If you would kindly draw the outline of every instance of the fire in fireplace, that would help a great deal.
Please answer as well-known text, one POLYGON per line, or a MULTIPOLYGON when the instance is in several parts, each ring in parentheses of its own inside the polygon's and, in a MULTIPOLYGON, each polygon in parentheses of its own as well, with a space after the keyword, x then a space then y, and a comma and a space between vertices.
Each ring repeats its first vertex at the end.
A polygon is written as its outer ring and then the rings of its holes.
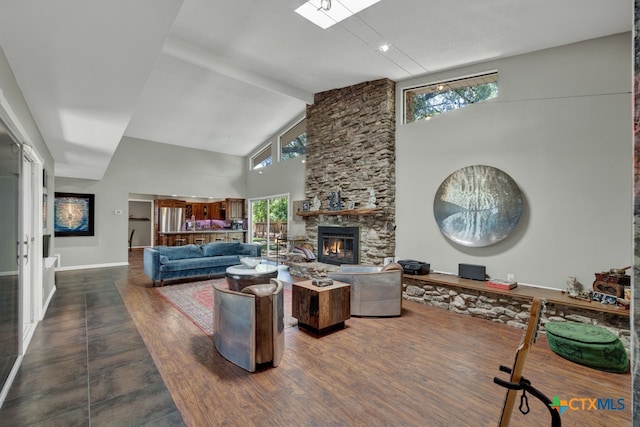
POLYGON ((330 264, 338 265, 345 264, 359 264, 359 227, 346 227, 318 226, 318 261, 330 264))

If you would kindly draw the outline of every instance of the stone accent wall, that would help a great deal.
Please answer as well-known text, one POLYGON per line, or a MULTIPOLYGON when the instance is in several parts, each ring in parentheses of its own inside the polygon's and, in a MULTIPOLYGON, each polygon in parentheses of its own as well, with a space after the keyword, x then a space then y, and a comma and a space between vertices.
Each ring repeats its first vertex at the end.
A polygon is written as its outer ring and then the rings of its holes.
POLYGON ((329 193, 340 191, 343 209, 347 208, 349 202, 355 203, 355 209, 367 206, 371 188, 375 193, 376 205, 383 212, 371 216, 349 215, 323 215, 306 217, 306 243, 310 244, 317 250, 317 225, 360 226, 360 262, 364 264, 382 264, 384 257, 393 257, 395 253, 395 83, 387 78, 315 94, 314 104, 307 107, 306 199, 312 202, 316 196, 321 202, 320 210, 329 210, 329 193))
POLYGON ((335 272, 339 271, 339 266, 316 262, 292 262, 288 261, 289 269, 289 273, 293 276, 302 277, 308 279, 316 277, 327 277, 329 272, 335 272))
MULTIPOLYGON (((458 313, 465 314, 525 329, 528 322, 531 305, 529 300, 525 298, 449 286, 434 286, 422 283, 418 286, 405 277, 405 283, 403 287, 403 298, 413 301, 449 310, 458 313)), ((550 321, 570 321, 590 324, 600 326, 614 333, 621 341, 629 353, 631 344, 630 318, 626 316, 588 310, 551 303, 547 303, 541 322, 540 331, 544 332, 544 324, 550 321)))

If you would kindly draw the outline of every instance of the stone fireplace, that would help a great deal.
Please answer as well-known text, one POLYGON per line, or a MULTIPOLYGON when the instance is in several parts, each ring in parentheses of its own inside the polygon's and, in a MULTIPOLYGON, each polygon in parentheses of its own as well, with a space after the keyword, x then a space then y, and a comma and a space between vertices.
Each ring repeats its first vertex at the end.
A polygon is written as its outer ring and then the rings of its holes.
MULTIPOLYGON (((355 262, 366 264, 382 265, 384 258, 395 256, 395 83, 387 78, 315 94, 313 105, 307 105, 307 147, 305 189, 305 198, 311 202, 313 211, 304 216, 306 243, 313 245, 318 258, 322 249, 319 237, 319 228, 330 227, 358 228, 359 232, 359 258, 355 262), (339 193, 341 200, 341 211, 330 205, 330 197, 339 193)), ((326 264, 332 261, 322 260, 326 264)))
POLYGON ((318 245, 317 243, 318 253, 317 258, 319 262, 337 265, 346 264, 359 264, 359 227, 334 227, 320 226, 318 229, 318 245))

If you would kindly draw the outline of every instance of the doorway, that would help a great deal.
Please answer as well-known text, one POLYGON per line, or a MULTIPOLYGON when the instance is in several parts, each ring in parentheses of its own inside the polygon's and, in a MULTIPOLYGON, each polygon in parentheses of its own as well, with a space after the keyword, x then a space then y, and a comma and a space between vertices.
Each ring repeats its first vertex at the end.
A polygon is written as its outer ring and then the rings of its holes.
POLYGON ((5 238, 0 241, 0 405, 2 405, 39 321, 43 318, 44 307, 43 288, 43 247, 42 240, 44 224, 43 161, 34 148, 27 143, 20 143, 28 140, 10 108, 0 94, 0 196, 2 200, 0 207, 0 234, 5 238))
POLYGON ((42 246, 43 224, 43 163, 38 154, 29 146, 23 144, 21 160, 21 181, 20 202, 21 210, 20 237, 18 245, 21 252, 19 256, 20 261, 21 289, 21 312, 22 336, 20 348, 20 354, 24 354, 34 332, 38 321, 42 319, 43 302, 43 255, 42 246))
POLYGON ((252 199, 249 202, 249 216, 251 219, 251 242, 261 246, 263 256, 272 257, 276 256, 282 245, 286 245, 286 240, 288 228, 289 194, 283 195, 270 196, 266 198, 252 199))
POLYGON ((149 247, 153 246, 153 221, 151 221, 153 213, 153 201, 147 200, 129 199, 128 206, 128 238, 130 241, 130 249, 149 247))

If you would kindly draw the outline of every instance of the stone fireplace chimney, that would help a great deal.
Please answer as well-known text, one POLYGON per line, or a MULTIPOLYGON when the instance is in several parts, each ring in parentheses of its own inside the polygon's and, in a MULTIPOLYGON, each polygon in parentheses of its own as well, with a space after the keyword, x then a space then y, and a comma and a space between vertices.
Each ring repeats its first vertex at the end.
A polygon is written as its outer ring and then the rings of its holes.
POLYGON ((305 216, 306 242, 313 245, 316 251, 318 226, 360 227, 360 264, 382 264, 385 257, 393 257, 395 253, 395 83, 387 78, 315 94, 314 105, 307 105, 307 144, 305 197, 313 204, 315 198, 320 202, 319 214, 305 216), (344 212, 330 211, 330 193, 339 191, 344 212))

